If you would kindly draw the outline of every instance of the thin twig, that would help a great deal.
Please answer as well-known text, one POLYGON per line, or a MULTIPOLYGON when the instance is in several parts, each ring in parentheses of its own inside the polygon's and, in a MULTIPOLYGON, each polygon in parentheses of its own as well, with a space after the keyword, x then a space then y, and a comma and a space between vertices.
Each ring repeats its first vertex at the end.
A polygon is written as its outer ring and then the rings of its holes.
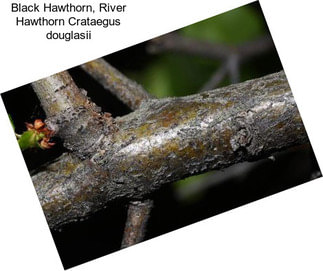
POLYGON ((240 78, 239 65, 251 58, 262 54, 274 48, 274 44, 270 35, 265 35, 252 41, 238 45, 226 45, 212 42, 197 40, 180 35, 175 32, 173 32, 154 39, 149 42, 147 49, 149 52, 154 53, 166 52, 168 51, 200 56, 216 60, 220 60, 222 64, 220 67, 203 86, 200 91, 201 92, 217 87, 225 77, 228 74, 231 83, 236 83, 240 82, 240 78))
POLYGON ((220 68, 215 71, 210 78, 203 86, 200 90, 199 92, 203 92, 212 89, 216 88, 222 81, 226 76, 228 73, 230 77, 230 81, 232 84, 240 82, 239 61, 238 55, 234 54, 234 53, 228 57, 227 61, 224 62, 220 67, 220 68))
POLYGON ((203 92, 217 87, 225 77, 227 73, 227 67, 228 69, 227 62, 225 62, 213 73, 208 81, 204 84, 200 90, 200 92, 203 92))
POLYGON ((107 90, 114 94, 121 101, 127 105, 131 109, 133 110, 138 109, 142 102, 153 97, 140 85, 127 77, 120 72, 104 60, 105 59, 100 58, 81 65, 81 68, 96 80, 107 90))
POLYGON ((275 47, 270 35, 266 35, 252 41, 238 45, 230 45, 200 40, 198 40, 180 35, 174 32, 168 34, 161 36, 152 40, 148 43, 147 50, 151 53, 159 53, 168 51, 188 54, 215 59, 216 60, 226 60, 234 53, 238 55, 242 59, 244 59, 256 56, 266 52, 275 47))
POLYGON ((153 201, 149 199, 142 201, 131 201, 128 208, 127 219, 125 226, 123 238, 121 248, 125 248, 133 245, 143 241, 145 234, 147 222, 149 218, 151 210, 153 206, 153 201))
POLYGON ((275 46, 271 36, 269 34, 261 37, 257 39, 242 44, 237 46, 236 51, 240 57, 241 61, 245 61, 247 59, 258 56, 267 52, 270 50, 275 49, 275 46))
POLYGON ((168 34, 161 36, 150 41, 147 47, 148 52, 153 53, 159 53, 168 51, 188 54, 201 56, 218 60, 221 59, 226 59, 230 53, 232 49, 228 46, 220 44, 207 41, 197 40, 187 37, 178 34, 174 32, 168 34))
POLYGON ((229 58, 228 57, 227 65, 231 84, 234 84, 240 82, 239 62, 239 56, 236 54, 231 54, 229 58))

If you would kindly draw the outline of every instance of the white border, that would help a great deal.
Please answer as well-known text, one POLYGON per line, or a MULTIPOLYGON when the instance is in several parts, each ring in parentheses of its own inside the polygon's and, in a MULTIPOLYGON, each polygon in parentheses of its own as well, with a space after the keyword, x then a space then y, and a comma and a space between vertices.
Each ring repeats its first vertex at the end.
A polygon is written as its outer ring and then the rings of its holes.
MULTIPOLYGON (((250 204, 132 247, 73 268, 72 270, 259 270, 323 270, 323 262, 321 258, 323 242, 322 197, 323 186, 322 178, 250 204)), ((11 89, 40 78, 112 52, 144 40, 236 7, 250 1, 141 1, 136 1, 124 1, 132 8, 124 18, 124 26, 116 31, 98 33, 98 39, 91 42, 68 44, 46 42, 39 33, 17 30, 12 23, 13 16, 8 11, 9 1, 1 3, 0 9, 1 43, 1 92, 11 89)), ((62 266, 41 209, 20 151, 17 146, 4 108, 1 101, 0 110, 0 150, 1 179, 0 198, 1 218, 0 243, 1 253, 0 270, 63 270, 62 266)), ((267 1, 260 1, 270 29, 321 168, 323 159, 322 104, 322 88, 320 82, 322 78, 322 14, 319 1, 267 1)))

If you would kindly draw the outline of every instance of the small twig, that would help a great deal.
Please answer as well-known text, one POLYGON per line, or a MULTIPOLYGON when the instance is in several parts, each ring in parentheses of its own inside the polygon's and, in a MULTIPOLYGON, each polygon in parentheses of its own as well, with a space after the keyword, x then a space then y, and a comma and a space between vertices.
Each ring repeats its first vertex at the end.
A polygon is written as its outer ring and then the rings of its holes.
POLYGON ((203 92, 217 87, 225 77, 227 73, 227 67, 228 69, 227 62, 225 62, 213 73, 208 81, 204 84, 200 90, 200 92, 203 92))
POLYGON ((220 68, 215 71, 210 78, 203 86, 199 92, 203 92, 212 89, 216 88, 226 76, 228 73, 230 77, 230 81, 232 84, 237 83, 240 81, 239 65, 239 59, 238 55, 234 54, 231 54, 227 61, 224 62, 220 67, 220 68))
POLYGON ((228 58, 227 65, 231 84, 234 84, 240 82, 239 62, 239 57, 237 54, 233 54, 228 58))
POLYGON ((121 248, 125 248, 133 245, 143 241, 145 235, 146 227, 147 222, 149 218, 150 212, 153 206, 153 201, 148 199, 143 201, 131 201, 128 208, 127 219, 125 226, 123 238, 121 248))
POLYGON ((244 61, 249 58, 257 56, 267 52, 270 50, 275 48, 274 43, 271 36, 268 34, 256 39, 237 46, 236 51, 242 61, 244 61))
POLYGON ((150 53, 159 53, 169 51, 188 54, 215 59, 216 60, 227 60, 233 53, 238 55, 241 60, 259 55, 268 51, 273 48, 274 48, 274 44, 270 35, 266 35, 259 38, 243 44, 237 45, 230 45, 194 39, 180 35, 174 32, 173 32, 154 39, 149 42, 147 49, 150 53))
POLYGON ((101 58, 81 65, 81 68, 96 80, 107 90, 114 94, 121 101, 127 105, 130 109, 134 110, 138 108, 143 101, 153 97, 140 85, 134 81, 128 78, 104 60, 101 58))
POLYGON ((214 59, 226 59, 230 53, 232 49, 228 46, 206 41, 197 40, 187 37, 178 34, 174 32, 168 34, 161 36, 150 41, 147 48, 148 52, 153 53, 159 53, 168 51, 188 54, 201 56, 214 59))
POLYGON ((270 35, 266 35, 252 41, 243 44, 231 46, 232 45, 227 45, 205 41, 197 40, 180 35, 175 32, 170 33, 154 39, 148 44, 147 50, 152 53, 158 53, 168 51, 200 56, 216 60, 220 60, 222 64, 220 67, 203 86, 200 91, 200 92, 215 88, 219 85, 224 78, 228 75, 231 83, 236 83, 240 82, 240 78, 239 65, 251 58, 262 54, 274 48, 274 44, 270 35))

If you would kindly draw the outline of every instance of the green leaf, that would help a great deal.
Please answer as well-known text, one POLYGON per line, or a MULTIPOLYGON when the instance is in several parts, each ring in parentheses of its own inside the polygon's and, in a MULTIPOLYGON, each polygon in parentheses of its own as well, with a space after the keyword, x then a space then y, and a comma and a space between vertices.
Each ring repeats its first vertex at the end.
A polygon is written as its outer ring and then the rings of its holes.
POLYGON ((20 137, 18 140, 19 145, 22 151, 23 150, 30 148, 40 148, 39 141, 40 140, 46 136, 42 133, 38 133, 37 131, 28 130, 30 131, 25 131, 20 137))

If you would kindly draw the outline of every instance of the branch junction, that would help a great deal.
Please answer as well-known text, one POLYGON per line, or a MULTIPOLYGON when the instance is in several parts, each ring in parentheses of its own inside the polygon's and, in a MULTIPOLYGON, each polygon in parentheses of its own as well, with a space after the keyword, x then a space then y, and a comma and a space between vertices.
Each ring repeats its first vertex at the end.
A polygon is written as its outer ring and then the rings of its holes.
POLYGON ((33 86, 47 115, 47 125, 63 139, 65 146, 70 152, 65 154, 59 159, 33 176, 33 181, 49 225, 53 227, 87 216, 100 209, 110 201, 120 199, 140 200, 167 183, 177 181, 186 177, 214 169, 221 169, 239 162, 253 160, 291 146, 309 142, 284 72, 280 72, 234 85, 181 98, 151 99, 143 100, 137 110, 125 116, 113 119, 109 114, 103 114, 86 96, 86 92, 77 88, 67 72, 36 81, 33 86))

